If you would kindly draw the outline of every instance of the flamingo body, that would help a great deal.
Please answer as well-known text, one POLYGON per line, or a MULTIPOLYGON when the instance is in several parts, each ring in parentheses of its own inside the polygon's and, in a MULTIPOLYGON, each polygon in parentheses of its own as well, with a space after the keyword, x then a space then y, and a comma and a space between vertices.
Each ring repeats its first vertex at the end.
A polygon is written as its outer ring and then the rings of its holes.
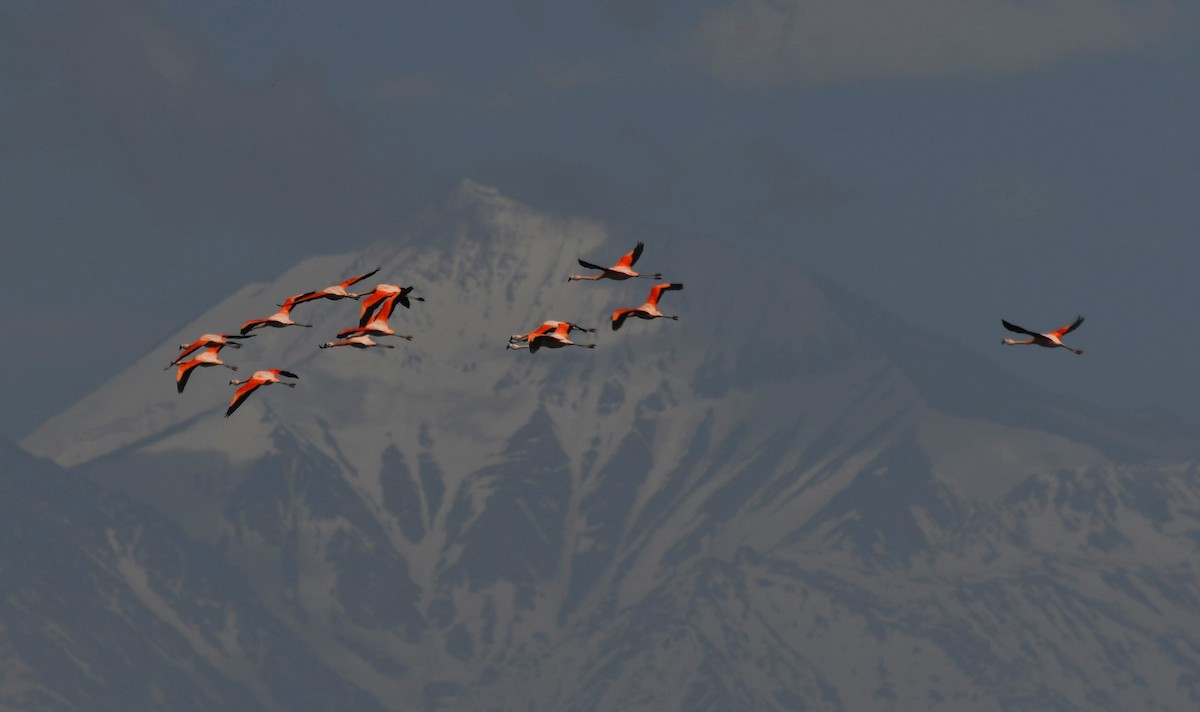
POLYGON ((228 417, 256 390, 262 386, 277 383, 294 388, 296 384, 280 380, 279 376, 299 379, 297 375, 288 371, 280 369, 258 370, 248 379, 240 380, 231 380, 229 385, 239 385, 224 416, 228 417))
POLYGON ((397 334, 388 322, 396 304, 405 294, 401 291, 390 295, 382 300, 374 311, 365 317, 365 323, 360 322, 360 326, 342 331, 337 334, 339 339, 346 339, 364 336, 396 336, 411 341, 413 336, 397 334))
POLYGON ((358 299, 367 293, 354 294, 348 291, 349 287, 377 273, 380 268, 376 269, 368 273, 349 278, 335 285, 330 286, 323 289, 304 293, 291 298, 294 304, 299 304, 319 299, 337 300, 347 298, 358 299))
POLYGON ((579 344, 569 339, 569 332, 574 329, 587 332, 594 332, 596 329, 587 329, 568 322, 552 321, 547 321, 539 328, 527 335, 514 335, 506 348, 515 350, 527 349, 533 354, 542 347, 551 348, 560 348, 568 346, 577 346, 590 349, 595 348, 595 344, 579 344), (518 344, 519 341, 526 341, 525 345, 518 344))
POLYGON ((1034 332, 1008 322, 1002 319, 1002 325, 1008 330, 1013 332, 1027 335, 1032 338, 1024 340, 1018 340, 1007 338, 1002 340, 1002 345, 1035 345, 1047 348, 1065 348, 1080 356, 1084 351, 1062 343, 1062 337, 1079 327, 1085 319, 1079 315, 1075 321, 1054 331, 1045 333, 1034 332))
POLYGON ((409 296, 415 287, 410 286, 406 287, 380 283, 370 292, 365 294, 365 298, 361 303, 359 322, 359 327, 365 327, 379 309, 391 300, 388 312, 389 317, 397 302, 405 308, 411 308, 410 299, 416 301, 426 301, 423 297, 416 296, 412 297, 409 296))
POLYGON ((612 314, 612 327, 614 331, 620 329, 626 319, 630 317, 645 319, 667 318, 678 321, 678 315, 665 315, 658 309, 658 302, 665 291, 683 290, 683 283, 660 283, 651 288, 647 301, 639 307, 619 309, 612 314))
POLYGON ((180 344, 181 353, 166 368, 177 365, 197 350, 203 347, 224 347, 241 348, 240 344, 230 339, 242 339, 253 338, 253 335, 221 334, 206 333, 190 344, 180 344))
POLYGON ((193 359, 178 363, 176 379, 177 383, 177 392, 182 394, 193 371, 198 367, 217 366, 223 366, 238 371, 237 367, 226 364, 218 358, 218 352, 222 346, 216 345, 207 348, 193 359))
POLYGON ((266 318, 247 321, 240 329, 240 335, 246 335, 252 330, 264 327, 281 328, 290 326, 311 327, 311 324, 296 323, 290 316, 291 309, 296 305, 296 297, 289 297, 280 307, 276 313, 266 318))
POLYGON ((566 333, 575 330, 588 333, 594 333, 597 329, 591 328, 583 327, 571 322, 565 322, 554 320, 547 320, 535 330, 527 334, 515 334, 509 338, 509 343, 528 342, 531 338, 556 330, 562 325, 566 325, 566 333))
POLYGON ((605 267, 588 262, 582 259, 577 260, 579 264, 587 269, 599 270, 601 274, 591 275, 572 275, 568 277, 568 281, 586 280, 593 281, 605 278, 620 281, 632 278, 662 279, 662 275, 658 273, 651 275, 644 275, 633 270, 633 265, 639 260, 645 245, 639 241, 634 249, 622 256, 616 264, 610 267, 605 267))
POLYGON ((359 349, 364 349, 372 347, 379 347, 391 349, 395 348, 393 345, 376 343, 368 334, 364 334, 343 340, 327 342, 318 347, 322 349, 344 346, 348 346, 359 349))

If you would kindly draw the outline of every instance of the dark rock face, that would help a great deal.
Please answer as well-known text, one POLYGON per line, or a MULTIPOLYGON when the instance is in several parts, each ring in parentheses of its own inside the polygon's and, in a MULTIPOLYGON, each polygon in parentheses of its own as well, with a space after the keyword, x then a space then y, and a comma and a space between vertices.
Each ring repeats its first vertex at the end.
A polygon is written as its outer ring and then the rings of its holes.
POLYGON ((14 709, 72 709, 186 710, 299 708, 334 709, 345 703, 364 710, 382 708, 372 694, 346 682, 306 646, 253 592, 242 573, 212 548, 196 542, 149 508, 98 487, 86 478, 30 456, 11 443, 0 443, 0 493, 5 509, 0 521, 0 573, 6 595, 0 606, 0 623, 5 631, 0 652, 6 661, 3 706, 14 709))

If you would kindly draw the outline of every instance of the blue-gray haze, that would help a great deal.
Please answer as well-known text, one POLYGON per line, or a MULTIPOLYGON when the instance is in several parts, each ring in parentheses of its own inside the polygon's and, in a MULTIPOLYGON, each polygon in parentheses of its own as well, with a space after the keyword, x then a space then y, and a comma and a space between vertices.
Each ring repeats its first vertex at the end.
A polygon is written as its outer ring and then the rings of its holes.
POLYGON ((731 0, 697 3, 623 0, 326 4, 320 3, 0 2, 0 271, 7 299, 0 326, 9 337, 0 391, 12 406, 0 414, 0 430, 18 438, 101 383, 190 317, 247 282, 272 278, 300 257, 358 247, 394 233, 448 185, 470 177, 547 210, 600 217, 633 239, 666 234, 703 234, 825 274, 933 331, 990 355, 1042 385, 1122 408, 1151 407, 1198 420, 1191 305, 1197 297, 1200 162, 1197 10, 1181 0, 1022 3, 990 0, 958 6, 924 0, 901 12, 892 3, 731 0), (999 352, 1000 317, 1040 330, 1059 326, 1079 313, 1089 320, 1076 339, 1088 354, 999 352))

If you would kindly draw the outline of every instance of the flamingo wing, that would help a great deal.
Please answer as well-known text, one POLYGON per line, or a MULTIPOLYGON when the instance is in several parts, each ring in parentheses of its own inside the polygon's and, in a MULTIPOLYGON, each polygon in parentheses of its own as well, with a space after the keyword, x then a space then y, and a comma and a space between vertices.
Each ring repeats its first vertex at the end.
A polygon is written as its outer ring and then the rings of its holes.
POLYGON ((371 320, 377 308, 386 300, 392 296, 396 296, 384 293, 374 292, 361 303, 359 323, 359 327, 365 327, 371 320))
POLYGON ((244 336, 248 334, 249 331, 260 327, 268 321, 267 319, 256 319, 245 322, 245 323, 240 330, 240 334, 244 336))
POLYGON ((1074 322, 1051 333, 1055 336, 1062 338, 1061 337, 1074 330, 1080 326, 1084 320, 1083 316, 1078 316, 1074 322))
POLYGON ((252 392, 265 383, 265 381, 254 379, 251 380, 239 387, 225 413, 225 417, 229 417, 249 396, 252 392))
POLYGON ((380 269, 378 266, 376 269, 368 273, 347 279, 338 284, 344 289, 348 288, 356 283, 376 274, 380 269))
POLYGON ((384 298, 371 320, 381 320, 385 322, 389 319, 394 311, 396 303, 403 297, 403 293, 399 294, 394 294, 384 298))
POLYGON ((632 314, 638 310, 634 309, 620 309, 613 312, 612 323, 612 329, 615 331, 620 329, 626 319, 632 314))
POLYGON ((641 255, 645 244, 639 241, 633 250, 623 256, 616 265, 618 267, 630 268, 637 262, 641 255))
POLYGON ((289 371, 280 369, 275 371, 277 376, 283 376, 291 378, 299 379, 299 376, 289 371))
POLYGON ((403 289, 400 294, 396 295, 393 304, 393 310, 394 308, 394 303, 398 302, 406 309, 411 307, 411 304, 408 298, 408 294, 412 292, 414 288, 410 286, 403 289))
POLYGON ((679 283, 661 283, 651 288, 650 295, 647 301, 651 304, 657 305, 658 300, 660 299, 663 292, 668 291, 683 290, 683 284, 679 283))
POLYGON ((1002 319, 1002 325, 1008 330, 1017 333, 1033 336, 1041 336, 1039 332, 1034 332, 1008 322, 1002 319))
POLYGON ((588 262, 582 259, 577 259, 578 263, 585 268, 597 270, 605 271, 607 268, 588 262))
POLYGON ((295 305, 299 303, 298 299, 310 293, 306 293, 305 295, 298 295, 287 298, 280 307, 279 313, 284 315, 288 314, 295 305))
POLYGON ((312 291, 290 297, 284 303, 292 306, 319 299, 325 297, 325 293, 321 289, 316 291, 312 291))
POLYGON ((177 371, 177 392, 182 393, 191 374, 199 364, 198 360, 192 360, 180 364, 177 371))
POLYGON ((184 360, 188 356, 194 352, 206 343, 203 339, 196 341, 189 345, 183 346, 180 354, 176 358, 173 364, 177 364, 184 360))

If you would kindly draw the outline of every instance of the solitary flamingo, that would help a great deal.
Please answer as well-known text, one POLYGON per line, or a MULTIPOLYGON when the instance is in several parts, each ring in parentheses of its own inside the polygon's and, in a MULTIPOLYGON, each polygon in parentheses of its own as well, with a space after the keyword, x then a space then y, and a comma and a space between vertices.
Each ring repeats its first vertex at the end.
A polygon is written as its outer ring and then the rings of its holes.
POLYGON ((344 339, 361 336, 396 336, 411 341, 413 336, 397 334, 388 322, 396 303, 403 294, 398 293, 382 300, 373 315, 368 314, 366 323, 356 328, 348 329, 338 333, 337 338, 344 339))
POLYGON ((248 379, 230 381, 230 385, 241 385, 235 393, 224 417, 229 417, 249 396, 253 392, 261 386, 279 383, 294 388, 296 384, 279 380, 279 375, 298 379, 297 375, 288 371, 280 369, 258 370, 248 379))
POLYGON ((253 335, 212 334, 208 332, 192 343, 180 345, 181 353, 164 370, 168 369, 179 364, 188 356, 200 348, 215 346, 221 347, 228 346, 234 348, 241 348, 240 344, 229 339, 242 339, 253 338, 253 335))
POLYGON ((678 321, 678 315, 663 315, 657 305, 663 291, 683 290, 683 283, 668 283, 664 282, 656 285, 651 288, 647 301, 639 307, 614 310, 612 318, 612 327, 614 331, 619 329, 627 318, 631 316, 643 319, 668 318, 678 321))
POLYGON ((280 307, 279 311, 266 318, 247 321, 240 329, 240 334, 245 335, 256 328, 269 327, 280 328, 291 326, 311 327, 313 325, 294 322, 290 316, 290 312, 296 304, 296 297, 289 297, 280 307))
POLYGON ((373 347, 379 347, 391 349, 395 348, 394 345, 378 343, 371 339, 370 335, 365 334, 340 341, 332 341, 319 345, 320 349, 332 348, 342 346, 348 346, 359 349, 363 349, 373 347))
POLYGON ((632 270, 632 266, 637 262, 641 255, 644 247, 643 243, 639 241, 633 250, 626 254, 612 267, 604 267, 578 259, 578 263, 582 266, 589 269, 600 270, 600 274, 587 276, 579 275, 570 275, 567 281, 586 280, 597 280, 606 278, 619 281, 634 278, 661 279, 662 275, 658 273, 651 275, 644 275, 632 270))
POLYGON ((589 333, 597 332, 595 328, 586 328, 570 322, 564 322, 553 320, 548 320, 532 332, 528 334, 515 334, 509 338, 509 343, 525 342, 532 338, 557 328, 562 324, 567 324, 567 333, 573 330, 589 333))
POLYGON ((1033 338, 1025 340, 1003 339, 1002 345, 1036 345, 1048 348, 1055 348, 1060 347, 1068 349, 1078 355, 1083 354, 1082 350, 1074 348, 1063 343, 1060 339, 1081 325, 1085 319, 1079 315, 1074 322, 1057 330, 1046 333, 1040 333, 1031 331, 1002 320, 1003 326, 1010 331, 1028 335, 1033 338))
POLYGON ((177 383, 177 392, 182 393, 191 374, 197 367, 212 366, 224 366, 236 372, 238 367, 226 364, 219 359, 218 355, 221 345, 208 347, 195 358, 178 364, 176 379, 177 383))
POLYGON ((594 329, 585 329, 566 322, 547 322, 537 329, 526 336, 516 335, 505 348, 514 350, 527 349, 533 354, 540 348, 561 348, 567 346, 577 346, 591 349, 595 348, 595 344, 579 344, 570 340, 568 334, 574 328, 583 331, 594 331, 594 329), (523 345, 514 342, 522 340, 528 343, 523 345), (556 326, 547 326, 554 323, 556 326))
POLYGON ((348 292, 349 287, 377 273, 381 268, 377 268, 371 272, 347 279, 335 285, 330 286, 323 289, 304 293, 291 298, 294 304, 299 304, 309 301, 320 299, 340 300, 345 298, 358 299, 368 293, 361 293, 357 294, 348 292))

